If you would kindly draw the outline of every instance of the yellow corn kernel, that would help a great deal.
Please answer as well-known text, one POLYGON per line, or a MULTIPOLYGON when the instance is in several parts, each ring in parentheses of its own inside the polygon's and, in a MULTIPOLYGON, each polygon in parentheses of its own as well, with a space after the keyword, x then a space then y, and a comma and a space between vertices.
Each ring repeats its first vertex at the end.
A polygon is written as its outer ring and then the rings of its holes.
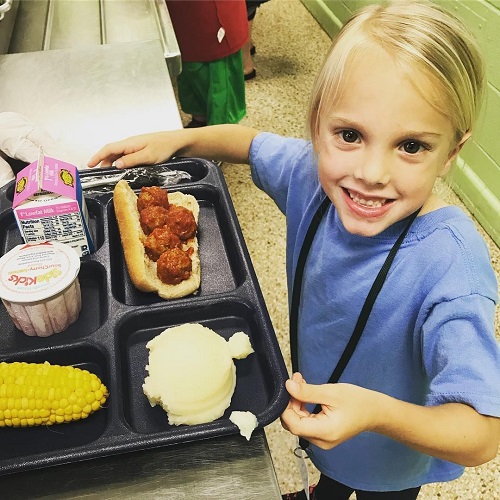
POLYGON ((21 427, 68 422, 85 418, 102 407, 108 396, 108 390, 96 375, 84 370, 70 366, 51 365, 47 362, 42 364, 18 362, 8 363, 0 361, 0 427, 21 427))

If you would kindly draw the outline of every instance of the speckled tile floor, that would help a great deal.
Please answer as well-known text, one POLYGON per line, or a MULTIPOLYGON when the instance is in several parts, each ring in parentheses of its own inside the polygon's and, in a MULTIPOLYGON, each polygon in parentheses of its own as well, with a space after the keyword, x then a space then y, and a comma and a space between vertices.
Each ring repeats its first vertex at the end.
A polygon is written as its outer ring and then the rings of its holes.
MULTIPOLYGON (((247 82, 247 116, 241 123, 262 130, 303 138, 308 97, 315 75, 330 44, 330 39, 299 0, 271 0, 261 6, 254 21, 253 37, 257 52, 254 58, 258 78, 247 82)), ((254 186, 247 167, 227 164, 222 166, 239 219, 285 360, 289 363, 287 294, 285 271, 285 224, 284 217, 271 200, 254 186)), ((500 456, 497 459, 481 467, 467 469, 461 478, 452 482, 424 486, 419 497, 423 500, 435 499, 486 500, 500 499, 500 456)), ((279 483, 283 492, 295 491, 301 487, 299 475, 292 452, 293 442, 290 435, 282 429, 278 421, 266 427, 266 432, 279 483)), ((497 275, 500 279, 500 250, 480 228, 488 244, 497 275)), ((438 185, 439 192, 451 203, 461 205, 460 201, 446 186, 438 185)), ((310 463, 310 479, 314 482, 319 475, 310 463)), ((497 335, 500 339, 500 315, 497 309, 497 335)))

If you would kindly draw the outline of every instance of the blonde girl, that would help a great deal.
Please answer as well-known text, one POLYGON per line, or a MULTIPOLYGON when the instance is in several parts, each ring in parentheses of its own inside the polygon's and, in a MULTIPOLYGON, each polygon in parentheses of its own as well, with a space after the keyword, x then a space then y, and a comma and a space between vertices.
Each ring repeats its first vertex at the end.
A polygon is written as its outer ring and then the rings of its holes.
MULTIPOLYGON (((500 353, 494 333, 494 313, 498 289, 485 244, 471 220, 457 207, 448 206, 432 192, 436 178, 447 173, 464 143, 470 137, 482 98, 484 83, 483 63, 473 37, 458 20, 431 2, 397 1, 367 7, 353 17, 336 38, 316 81, 309 112, 310 141, 279 136, 239 126, 219 126, 138 136, 105 146, 89 161, 89 166, 116 164, 120 168, 162 161, 174 155, 216 158, 232 163, 250 163, 254 182, 274 200, 287 218, 287 268, 290 297, 300 252, 309 226, 323 199, 328 199, 304 265, 300 301, 293 313, 297 313, 297 371, 287 383, 290 401, 281 418, 286 430, 309 441, 308 454, 322 476, 310 495, 318 500, 346 499, 355 491, 358 499, 414 499, 425 483, 453 480, 462 474, 464 466, 476 466, 496 457, 500 437, 500 353), (352 355, 336 384, 328 381, 352 334, 370 289, 399 236, 404 236, 352 355)), ((283 498, 305 498, 304 492, 288 494, 283 498)))

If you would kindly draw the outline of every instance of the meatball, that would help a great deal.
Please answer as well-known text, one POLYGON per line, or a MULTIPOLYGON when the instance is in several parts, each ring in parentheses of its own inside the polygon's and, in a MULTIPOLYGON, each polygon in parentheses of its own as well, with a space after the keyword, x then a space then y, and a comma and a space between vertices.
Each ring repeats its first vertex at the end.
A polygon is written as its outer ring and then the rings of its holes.
POLYGON ((150 206, 143 209, 140 213, 140 223, 143 230, 146 235, 149 235, 155 228, 164 226, 167 222, 168 218, 168 213, 169 211, 165 208, 158 206, 150 206))
POLYGON ((161 188, 156 186, 150 187, 142 187, 137 201, 137 208, 140 213, 144 208, 151 206, 160 206, 165 208, 169 208, 168 195, 167 190, 161 188))
POLYGON ((197 225, 193 213, 189 210, 181 206, 174 205, 170 205, 168 212, 166 223, 174 233, 178 235, 181 240, 186 240, 194 236, 197 229, 197 225))
POLYGON ((177 247, 181 248, 181 239, 175 234, 174 234, 168 226, 162 226, 154 229, 150 235, 148 235, 144 242, 145 251, 150 259, 154 261, 157 261, 161 254, 167 250, 177 247))
POLYGON ((163 253, 160 256, 157 261, 157 276, 163 283, 175 285, 190 277, 192 268, 192 262, 187 252, 186 252, 179 248, 175 248, 171 249, 168 249, 163 253))

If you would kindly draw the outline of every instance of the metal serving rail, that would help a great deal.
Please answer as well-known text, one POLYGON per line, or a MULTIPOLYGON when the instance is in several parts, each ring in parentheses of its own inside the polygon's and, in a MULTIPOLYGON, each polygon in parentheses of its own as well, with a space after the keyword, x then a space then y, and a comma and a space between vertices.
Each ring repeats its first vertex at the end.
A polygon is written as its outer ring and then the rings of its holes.
POLYGON ((63 499, 109 500, 113 499, 128 500, 142 499, 167 500, 277 500, 281 498, 264 431, 258 430, 248 443, 242 436, 230 436, 81 462, 4 476, 0 480, 4 497, 10 500, 23 500, 56 498, 63 499))

